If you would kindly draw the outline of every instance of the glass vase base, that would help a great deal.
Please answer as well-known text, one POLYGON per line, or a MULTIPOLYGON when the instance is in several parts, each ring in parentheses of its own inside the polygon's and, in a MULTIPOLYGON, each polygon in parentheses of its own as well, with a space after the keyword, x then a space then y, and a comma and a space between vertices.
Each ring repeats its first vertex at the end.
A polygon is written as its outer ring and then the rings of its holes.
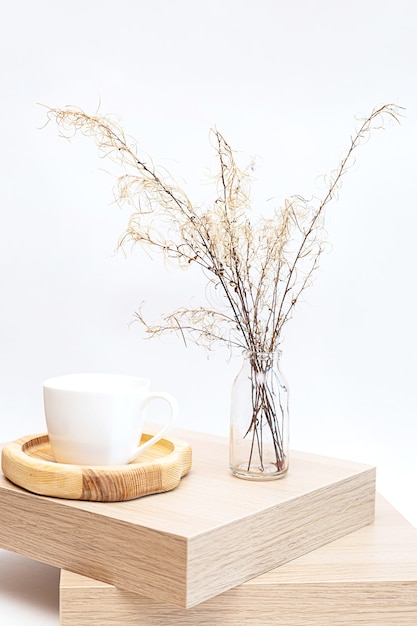
POLYGON ((268 481, 280 479, 286 476, 289 467, 277 471, 276 465, 272 464, 267 464, 261 469, 260 467, 258 471, 248 470, 246 462, 236 466, 230 466, 231 473, 235 476, 242 479, 254 481, 268 481))

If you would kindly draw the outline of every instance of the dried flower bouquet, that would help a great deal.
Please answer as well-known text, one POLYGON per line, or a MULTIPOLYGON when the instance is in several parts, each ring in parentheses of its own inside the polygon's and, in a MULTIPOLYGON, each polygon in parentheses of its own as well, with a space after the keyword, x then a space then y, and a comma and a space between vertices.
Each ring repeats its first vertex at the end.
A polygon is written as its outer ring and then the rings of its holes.
POLYGON ((335 196, 359 146, 365 141, 372 130, 383 127, 387 119, 399 120, 400 107, 388 104, 375 109, 359 124, 338 167, 328 175, 326 189, 322 198, 309 201, 299 195, 290 197, 268 217, 251 220, 250 183, 250 168, 243 170, 236 163, 233 151, 221 133, 216 130, 211 130, 211 139, 217 155, 218 169, 212 201, 208 206, 197 206, 167 172, 155 166, 150 159, 141 153, 136 142, 126 135, 118 122, 109 117, 88 114, 77 108, 48 108, 48 118, 56 122, 62 135, 67 138, 78 132, 93 138, 97 145, 100 157, 113 160, 121 169, 115 190, 117 203, 131 205, 133 209, 126 231, 120 240, 120 245, 132 242, 161 253, 165 258, 181 267, 200 266, 205 280, 215 289, 216 306, 184 307, 165 315, 159 325, 148 325, 140 309, 136 314, 150 337, 169 332, 180 332, 184 340, 188 337, 198 344, 210 348, 218 341, 232 349, 241 347, 251 355, 253 398, 252 416, 247 426, 246 436, 252 438, 252 450, 257 447, 262 465, 262 429, 266 423, 274 440, 276 454, 275 465, 282 468, 285 463, 280 427, 280 410, 265 383, 268 360, 257 356, 276 352, 280 343, 284 326, 291 317, 303 291, 309 286, 326 244, 324 225, 325 209, 335 196))

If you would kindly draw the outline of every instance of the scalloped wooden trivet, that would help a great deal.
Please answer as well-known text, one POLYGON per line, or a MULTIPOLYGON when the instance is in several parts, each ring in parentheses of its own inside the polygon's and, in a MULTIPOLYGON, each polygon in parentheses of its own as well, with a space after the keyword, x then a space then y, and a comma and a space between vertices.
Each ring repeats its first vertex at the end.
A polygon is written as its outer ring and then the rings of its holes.
MULTIPOLYGON (((187 442, 177 439, 163 438, 146 450, 131 463, 124 465, 102 466, 85 466, 56 463, 47 434, 25 436, 4 446, 2 453, 2 469, 5 476, 16 485, 36 494, 68 499, 110 502, 129 500, 146 495, 168 491, 177 487, 181 478, 191 469, 192 457, 191 447, 187 442)), ((142 441, 149 439, 153 435, 143 433, 142 441)))

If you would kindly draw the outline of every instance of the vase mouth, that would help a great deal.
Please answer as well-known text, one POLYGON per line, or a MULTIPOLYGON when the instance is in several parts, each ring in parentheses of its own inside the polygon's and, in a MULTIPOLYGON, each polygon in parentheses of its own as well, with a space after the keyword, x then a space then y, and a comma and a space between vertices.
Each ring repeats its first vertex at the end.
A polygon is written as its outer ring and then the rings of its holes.
POLYGON ((271 351, 266 351, 260 350, 260 351, 249 349, 245 349, 243 352, 243 356, 250 359, 250 358, 267 359, 280 358, 282 354, 282 350, 278 348, 271 351))

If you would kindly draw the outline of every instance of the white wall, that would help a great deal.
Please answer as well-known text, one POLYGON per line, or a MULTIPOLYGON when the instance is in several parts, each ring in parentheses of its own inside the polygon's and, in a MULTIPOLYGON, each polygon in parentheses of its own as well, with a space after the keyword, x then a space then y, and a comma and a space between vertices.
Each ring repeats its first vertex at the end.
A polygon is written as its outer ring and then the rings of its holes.
POLYGON ((391 101, 407 108, 403 123, 379 132, 357 154, 357 164, 345 179, 339 201, 330 207, 328 229, 333 251, 324 257, 317 278, 288 326, 282 363, 291 389, 292 447, 377 464, 379 489, 417 527, 415 481, 417 476, 415 247, 416 217, 415 181, 417 125, 415 3, 411 0, 349 0, 293 0, 72 0, 15 0, 2 8, 0 27, 1 222, 0 235, 0 433, 2 441, 43 430, 42 381, 49 376, 72 371, 95 370, 134 373, 151 377, 154 388, 175 392, 182 406, 181 426, 227 434, 230 386, 239 364, 221 350, 210 355, 175 338, 145 342, 140 324, 131 324, 135 310, 143 299, 152 318, 190 300, 201 288, 198 275, 165 269, 161 259, 150 260, 137 250, 125 257, 113 253, 130 214, 112 203, 111 164, 98 161, 93 142, 80 137, 69 143, 59 138, 53 124, 41 130, 47 116, 39 103, 57 107, 73 104, 93 113, 101 100, 101 112, 120 115, 124 127, 156 161, 178 175, 196 202, 209 198, 210 189, 204 182, 205 168, 213 162, 207 133, 214 124, 241 154, 243 163, 257 155, 256 183, 253 190, 256 205, 267 211, 269 197, 318 193, 317 178, 337 165, 355 125, 354 115, 367 115, 375 106, 391 101))

